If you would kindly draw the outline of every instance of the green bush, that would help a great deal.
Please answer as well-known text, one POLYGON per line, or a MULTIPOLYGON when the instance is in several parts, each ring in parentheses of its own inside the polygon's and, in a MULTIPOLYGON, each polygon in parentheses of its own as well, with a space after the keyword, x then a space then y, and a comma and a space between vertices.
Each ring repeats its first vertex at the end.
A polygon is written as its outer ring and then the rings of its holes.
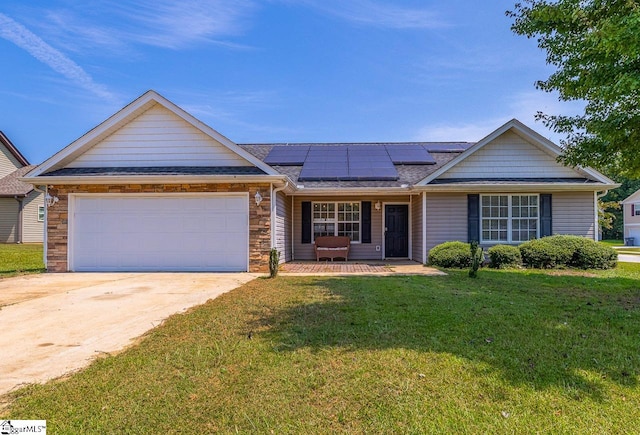
POLYGON ((522 257, 518 247, 510 245, 496 245, 489 248, 488 251, 491 267, 500 269, 505 268, 512 268, 522 266, 522 257))
POLYGON ((471 257, 470 244, 458 241, 452 241, 443 243, 432 248, 429 252, 428 264, 434 266, 449 268, 466 268, 471 266, 472 261, 471 257))
POLYGON ((590 268, 599 269, 606 269, 614 267, 617 261, 617 254, 614 249, 600 244, 593 240, 578 236, 562 235, 556 235, 526 242, 519 246, 523 264, 528 267, 537 268, 572 267, 586 269, 590 268))

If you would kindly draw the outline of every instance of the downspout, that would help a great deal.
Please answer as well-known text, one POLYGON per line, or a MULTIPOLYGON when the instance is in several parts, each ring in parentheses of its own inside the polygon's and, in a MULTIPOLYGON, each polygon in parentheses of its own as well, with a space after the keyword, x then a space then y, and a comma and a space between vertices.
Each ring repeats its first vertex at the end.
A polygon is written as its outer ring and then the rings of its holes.
POLYGON ((44 209, 43 235, 43 262, 46 270, 47 266, 47 234, 48 212, 48 208, 46 204, 46 198, 48 194, 48 186, 44 186, 46 190, 42 190, 34 185, 34 188, 37 192, 44 193, 44 199, 43 203, 44 209))
POLYGON ((425 265, 427 261, 427 251, 426 247, 427 235, 426 230, 427 232, 426 214, 427 210, 426 203, 426 193, 424 190, 422 193, 422 255, 422 261, 425 265))
POLYGON ((288 181, 285 181, 285 184, 281 187, 273 189, 273 184, 271 184, 271 229, 272 227, 271 234, 271 249, 276 248, 277 239, 276 234, 276 224, 277 202, 277 193, 287 188, 288 184, 288 181))
POLYGON ((291 195, 291 260, 294 261, 295 259, 295 221, 294 216, 295 218, 295 197, 291 195))
POLYGON ((22 243, 23 233, 23 218, 24 202, 23 204, 24 198, 22 197, 18 197, 17 195, 13 197, 18 203, 18 208, 17 223, 15 237, 15 243, 19 244, 22 243))

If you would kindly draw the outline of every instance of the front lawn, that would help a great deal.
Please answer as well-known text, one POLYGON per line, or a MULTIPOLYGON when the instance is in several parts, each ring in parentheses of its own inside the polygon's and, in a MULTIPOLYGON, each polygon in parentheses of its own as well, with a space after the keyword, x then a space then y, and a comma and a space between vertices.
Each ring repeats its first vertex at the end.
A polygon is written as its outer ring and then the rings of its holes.
POLYGON ((622 264, 614 271, 481 271, 478 280, 469 279, 466 271, 451 271, 444 277, 280 277, 273 280, 259 279, 202 306, 173 317, 145 337, 140 344, 120 354, 103 358, 81 373, 43 386, 32 386, 14 393, 12 406, 0 413, 7 419, 45 419, 52 433, 211 433, 215 432, 302 433, 624 433, 637 430, 640 413, 640 264, 622 264))
POLYGON ((43 244, 0 244, 0 277, 12 276, 25 273, 40 273, 44 271, 43 252, 43 244))

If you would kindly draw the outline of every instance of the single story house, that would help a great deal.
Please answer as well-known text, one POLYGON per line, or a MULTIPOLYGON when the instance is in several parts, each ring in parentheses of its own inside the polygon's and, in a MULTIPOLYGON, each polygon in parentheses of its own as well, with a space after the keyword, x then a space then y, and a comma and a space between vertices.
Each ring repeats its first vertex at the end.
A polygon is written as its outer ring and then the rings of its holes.
POLYGON ((38 242, 42 243, 44 230, 44 193, 35 189, 33 185, 19 180, 34 168, 13 144, 4 133, 0 130, 0 243, 23 243, 38 242))
POLYGON ((622 201, 624 228, 624 240, 633 238, 633 246, 637 246, 640 245, 640 190, 638 190, 622 201))
POLYGON ((271 247, 279 249, 281 261, 314 260, 314 239, 324 234, 351 237, 350 260, 406 258, 425 263, 430 248, 447 240, 478 240, 485 246, 500 243, 517 243, 555 233, 574 234, 596 239, 598 231, 597 193, 619 186, 592 168, 568 168, 556 162, 561 148, 516 120, 509 121, 476 143, 456 142, 253 144, 236 144, 154 91, 149 91, 40 165, 22 179, 45 189, 53 200, 47 210, 46 254, 48 271, 135 271, 140 270, 237 271, 266 272, 271 247))

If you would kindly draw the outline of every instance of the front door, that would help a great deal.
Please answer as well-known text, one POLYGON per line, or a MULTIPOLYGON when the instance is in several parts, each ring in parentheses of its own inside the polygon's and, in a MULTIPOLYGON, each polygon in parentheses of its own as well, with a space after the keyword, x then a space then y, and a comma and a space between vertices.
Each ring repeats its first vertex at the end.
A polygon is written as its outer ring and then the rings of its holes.
POLYGON ((390 258, 397 257, 404 258, 408 257, 408 245, 409 241, 408 220, 408 205, 385 205, 385 258, 390 258))

